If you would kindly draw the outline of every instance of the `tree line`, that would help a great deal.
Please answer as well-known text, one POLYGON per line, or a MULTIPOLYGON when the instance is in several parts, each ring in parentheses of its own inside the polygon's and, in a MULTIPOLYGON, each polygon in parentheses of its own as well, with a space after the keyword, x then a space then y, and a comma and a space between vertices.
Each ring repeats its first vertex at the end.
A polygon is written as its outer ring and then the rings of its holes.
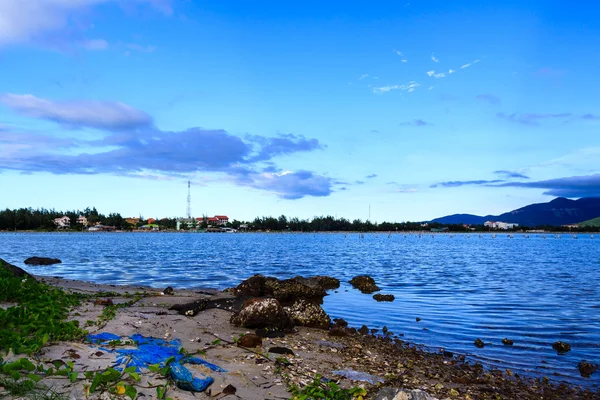
MULTIPOLYGON (((368 220, 339 218, 331 216, 318 216, 311 219, 302 219, 282 215, 277 218, 273 217, 257 217, 253 220, 247 222, 235 220, 229 222, 224 226, 236 229, 254 231, 328 232, 333 231, 377 232, 416 231, 426 231, 446 229, 453 232, 482 232, 490 230, 482 225, 465 226, 461 224, 450 224, 410 222, 386 222, 376 223, 368 220)), ((70 219, 71 231, 83 230, 85 227, 77 223, 78 216, 85 216, 89 227, 98 224, 115 227, 120 230, 132 230, 147 224, 148 220, 140 216, 139 220, 134 224, 130 224, 118 213, 111 213, 107 215, 100 213, 94 208, 88 208, 81 210, 59 211, 52 209, 34 209, 30 208, 6 209, 0 212, 0 231, 51 231, 56 230, 55 219, 66 216, 70 219)), ((164 218, 153 222, 163 230, 175 230, 177 225, 177 218, 164 218)), ((543 229, 547 231, 564 231, 565 227, 549 226, 538 227, 519 227, 518 230, 543 229)), ((588 232, 597 231, 598 227, 581 227, 570 229, 574 232, 588 232)), ((206 219, 200 221, 189 228, 196 229, 208 228, 208 224, 206 219)))

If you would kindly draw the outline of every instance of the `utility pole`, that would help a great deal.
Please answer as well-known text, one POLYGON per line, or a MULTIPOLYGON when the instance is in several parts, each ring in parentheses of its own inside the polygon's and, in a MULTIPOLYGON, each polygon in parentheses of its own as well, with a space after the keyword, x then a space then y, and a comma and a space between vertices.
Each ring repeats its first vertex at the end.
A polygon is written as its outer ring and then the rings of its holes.
POLYGON ((188 187, 187 206, 187 218, 190 219, 191 219, 191 183, 192 182, 188 181, 188 187))

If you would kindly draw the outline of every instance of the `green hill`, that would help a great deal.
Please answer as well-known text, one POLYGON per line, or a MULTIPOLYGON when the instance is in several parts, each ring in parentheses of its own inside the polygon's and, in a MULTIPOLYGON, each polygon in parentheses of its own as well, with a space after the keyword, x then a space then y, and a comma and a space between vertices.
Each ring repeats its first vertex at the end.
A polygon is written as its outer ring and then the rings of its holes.
POLYGON ((598 217, 581 223, 579 225, 583 227, 587 226, 596 227, 600 227, 600 217, 598 217))

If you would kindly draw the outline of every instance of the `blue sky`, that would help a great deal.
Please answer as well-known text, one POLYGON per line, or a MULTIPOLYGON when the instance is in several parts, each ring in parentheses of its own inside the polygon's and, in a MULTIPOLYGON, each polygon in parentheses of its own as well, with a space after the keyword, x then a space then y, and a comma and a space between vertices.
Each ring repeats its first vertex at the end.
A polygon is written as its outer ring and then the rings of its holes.
POLYGON ((370 205, 372 221, 425 220, 452 213, 494 214, 561 196, 571 197, 600 196, 600 115, 596 66, 600 64, 600 26, 596 21, 600 5, 554 1, 368 2, 334 3, 238 2, 175 0, 8 0, 0 3, 0 207, 97 208, 101 211, 148 217, 183 216, 186 209, 187 181, 191 179, 193 214, 225 214, 238 219, 283 214, 305 218, 320 215, 367 219, 370 205))

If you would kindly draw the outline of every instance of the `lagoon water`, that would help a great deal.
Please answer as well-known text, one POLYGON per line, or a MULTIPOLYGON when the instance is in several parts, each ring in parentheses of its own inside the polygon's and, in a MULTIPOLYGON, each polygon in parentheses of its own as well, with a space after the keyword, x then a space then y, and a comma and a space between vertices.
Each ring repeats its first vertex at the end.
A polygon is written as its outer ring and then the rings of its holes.
POLYGON ((467 355, 489 367, 509 368, 515 372, 600 387, 600 371, 586 379, 579 376, 577 364, 581 359, 600 364, 600 237, 587 234, 557 238, 553 235, 496 235, 434 235, 374 234, 292 234, 98 233, 1 233, 0 238, 0 257, 35 274, 85 280, 100 283, 145 285, 161 288, 171 285, 177 288, 205 287, 224 288, 237 285, 240 281, 256 273, 284 278, 296 276, 330 275, 346 282, 356 275, 368 274, 374 277, 384 293, 395 294, 396 300, 391 303, 378 303, 344 283, 340 289, 325 298, 324 308, 333 317, 344 317, 352 326, 387 327, 411 343, 423 344, 433 351, 446 350, 467 355), (26 267, 22 261, 32 255, 61 258, 62 264, 46 267, 26 267), (571 344, 572 351, 560 356, 550 347, 557 339, 571 344), (486 342, 486 348, 478 349, 472 344, 476 337, 486 342), (503 346, 501 342, 504 337, 514 340, 514 347, 503 346))

